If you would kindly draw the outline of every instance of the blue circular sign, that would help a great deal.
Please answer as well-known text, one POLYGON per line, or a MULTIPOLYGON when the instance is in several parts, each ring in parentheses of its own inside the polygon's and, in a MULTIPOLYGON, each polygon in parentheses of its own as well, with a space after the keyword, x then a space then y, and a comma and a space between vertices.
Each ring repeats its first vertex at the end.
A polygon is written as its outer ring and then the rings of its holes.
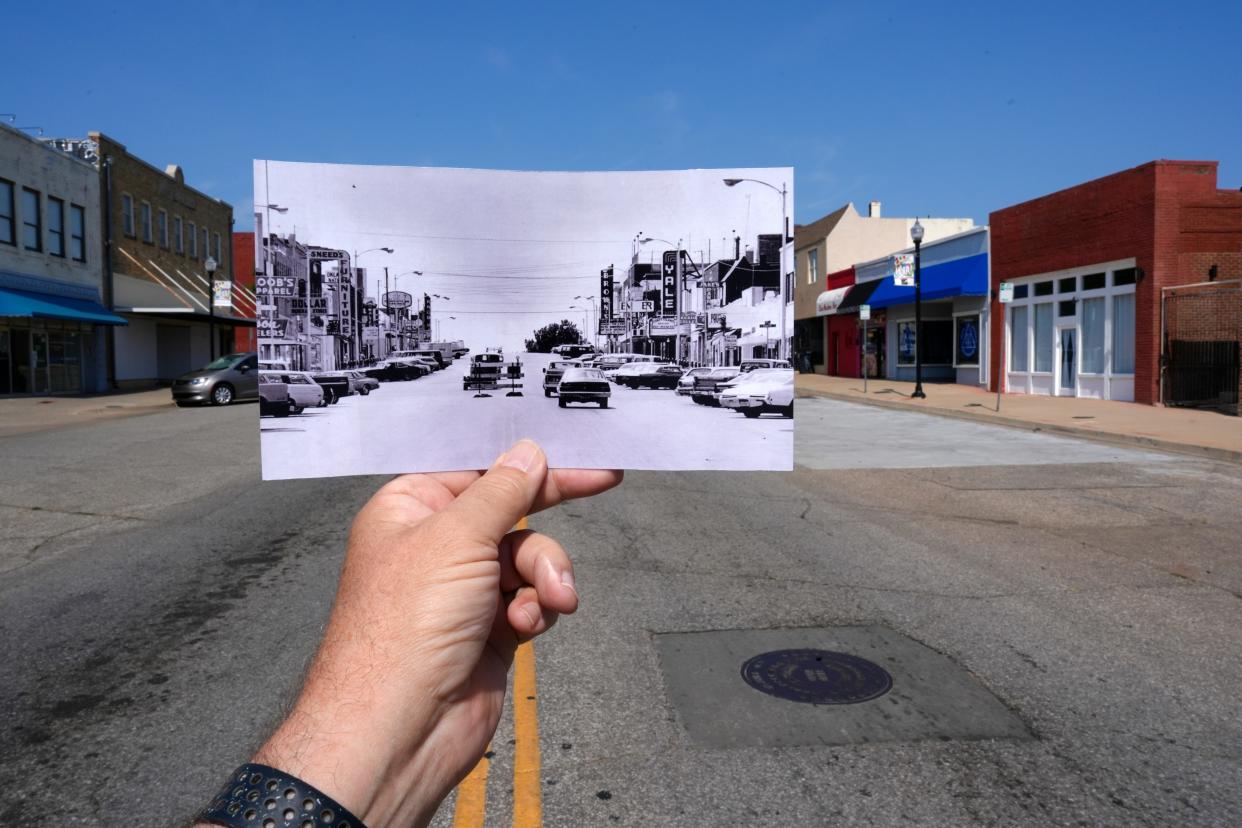
POLYGON ((978 348, 978 331, 977 324, 972 320, 968 320, 961 323, 959 329, 959 351, 964 358, 969 359, 974 357, 978 348))
POLYGON ((813 649, 789 649, 763 653, 746 661, 741 668, 742 679, 752 688, 784 700, 815 704, 852 704, 871 700, 888 693, 892 686, 892 678, 882 667, 868 660, 846 653, 813 649))

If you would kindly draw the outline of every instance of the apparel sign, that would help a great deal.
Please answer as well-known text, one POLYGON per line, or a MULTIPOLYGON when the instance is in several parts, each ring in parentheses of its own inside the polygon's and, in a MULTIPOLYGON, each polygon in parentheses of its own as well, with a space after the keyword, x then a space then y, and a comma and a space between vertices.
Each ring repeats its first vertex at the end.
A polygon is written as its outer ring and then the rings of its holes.
POLYGON ((600 295, 600 314, 599 318, 601 322, 610 321, 613 317, 613 266, 609 266, 607 269, 601 270, 600 295))
POLYGON ((914 287, 915 283, 914 264, 914 258, 913 254, 899 254, 894 256, 894 285, 902 287, 914 287))
POLYGON ((678 251, 664 251, 662 262, 661 316, 673 316, 677 313, 676 278, 678 251))
POLYGON ((292 297, 296 295, 297 289, 297 281, 295 277, 273 276, 256 276, 256 283, 255 288, 257 293, 273 297, 292 297))

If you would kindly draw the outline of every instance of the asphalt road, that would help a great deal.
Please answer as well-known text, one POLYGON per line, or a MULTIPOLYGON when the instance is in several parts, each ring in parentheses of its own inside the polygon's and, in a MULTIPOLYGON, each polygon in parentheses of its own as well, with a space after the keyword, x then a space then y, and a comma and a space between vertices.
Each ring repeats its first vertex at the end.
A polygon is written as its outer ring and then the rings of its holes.
MULTIPOLYGON (((799 400, 797 469, 790 474, 632 473, 615 492, 533 517, 531 525, 560 539, 575 557, 583 608, 535 645, 544 825, 1242 825, 1242 728, 1236 714, 1242 654, 1242 468, 1045 436, 819 400, 799 400), (736 656, 785 641, 856 648, 894 675, 891 694, 851 707, 783 702, 741 685, 736 656), (972 736, 944 715, 965 689, 1006 736, 972 736), (915 732, 886 711, 921 713, 915 732), (694 632, 726 643, 683 649, 694 632)), ((0 766, 0 825, 167 825, 192 812, 260 739, 291 696, 328 608, 349 520, 379 478, 259 483, 254 405, 228 409, 178 410, 0 441, 0 766)), ((493 743, 484 825, 511 825, 515 729, 507 714, 493 743)), ((453 824, 450 798, 435 824, 453 824)))
POLYGON ((561 410, 555 397, 547 398, 542 392, 543 369, 552 358, 545 354, 520 354, 525 375, 519 398, 507 396, 510 386, 488 392, 485 398, 463 390, 462 378, 468 371, 468 359, 459 359, 445 369, 414 381, 385 383, 378 392, 291 417, 262 419, 262 444, 265 478, 282 479, 306 476, 485 468, 518 438, 531 437, 544 446, 553 465, 565 467, 662 469, 691 467, 717 469, 788 469, 793 445, 793 421, 773 414, 750 420, 736 412, 701 406, 666 389, 630 389, 613 384, 608 408, 576 403, 561 410))

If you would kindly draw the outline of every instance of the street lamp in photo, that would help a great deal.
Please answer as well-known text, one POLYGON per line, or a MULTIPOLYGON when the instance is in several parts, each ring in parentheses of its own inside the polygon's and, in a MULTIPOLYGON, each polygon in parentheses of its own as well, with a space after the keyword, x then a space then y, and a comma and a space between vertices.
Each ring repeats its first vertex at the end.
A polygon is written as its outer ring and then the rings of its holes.
POLYGON ((915 373, 916 385, 911 398, 926 399, 922 386, 922 370, 923 332, 921 324, 921 272, 920 249, 924 236, 924 229, 917 217, 909 232, 914 245, 914 262, 915 308, 916 315, 915 324, 915 373))
POLYGON ((204 269, 207 275, 208 290, 209 330, 209 349, 210 361, 215 361, 214 288, 214 278, 218 265, 217 261, 209 255, 204 263, 204 269))
POLYGON ((742 178, 727 178, 722 181, 728 187, 733 187, 742 182, 749 182, 762 185, 780 194, 782 214, 780 234, 781 242, 779 256, 780 262, 778 266, 780 285, 780 341, 777 354, 778 358, 786 358, 786 311, 787 297, 784 252, 787 242, 787 187, 784 181, 779 188, 772 184, 758 179, 742 178))
POLYGON ((573 299, 580 300, 588 300, 591 304, 591 315, 588 320, 587 326, 590 333, 593 347, 598 351, 598 340, 597 325, 594 323, 597 317, 596 304, 594 295, 576 295, 573 299))

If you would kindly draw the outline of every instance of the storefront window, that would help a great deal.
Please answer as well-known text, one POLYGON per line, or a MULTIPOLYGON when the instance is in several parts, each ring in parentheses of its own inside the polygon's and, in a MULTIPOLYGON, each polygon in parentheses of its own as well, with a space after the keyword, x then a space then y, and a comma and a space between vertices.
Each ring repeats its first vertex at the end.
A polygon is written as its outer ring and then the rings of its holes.
POLYGON ((1128 374, 1135 372, 1135 295, 1131 293, 1113 297, 1113 373, 1128 374))
POLYGON ((979 364, 980 342, 980 317, 976 315, 956 317, 956 365, 974 366, 979 364))
POLYGON ((1051 372, 1053 365, 1053 308, 1052 303, 1042 303, 1034 306, 1034 371, 1039 372, 1051 372))
POLYGON ((898 350, 898 364, 903 365, 911 365, 915 364, 917 343, 914 322, 899 322, 897 328, 898 350))
POLYGON ((1104 344, 1105 340, 1105 301, 1102 297, 1082 300, 1082 336, 1081 369, 1082 373, 1104 374, 1105 366, 1104 344))
POLYGON ((1017 372, 1025 372, 1029 370, 1029 362, 1028 345, 1029 339, 1028 316, 1028 309, 1025 305, 1011 308, 1010 329, 1010 346, 1011 364, 1009 370, 1017 372))

